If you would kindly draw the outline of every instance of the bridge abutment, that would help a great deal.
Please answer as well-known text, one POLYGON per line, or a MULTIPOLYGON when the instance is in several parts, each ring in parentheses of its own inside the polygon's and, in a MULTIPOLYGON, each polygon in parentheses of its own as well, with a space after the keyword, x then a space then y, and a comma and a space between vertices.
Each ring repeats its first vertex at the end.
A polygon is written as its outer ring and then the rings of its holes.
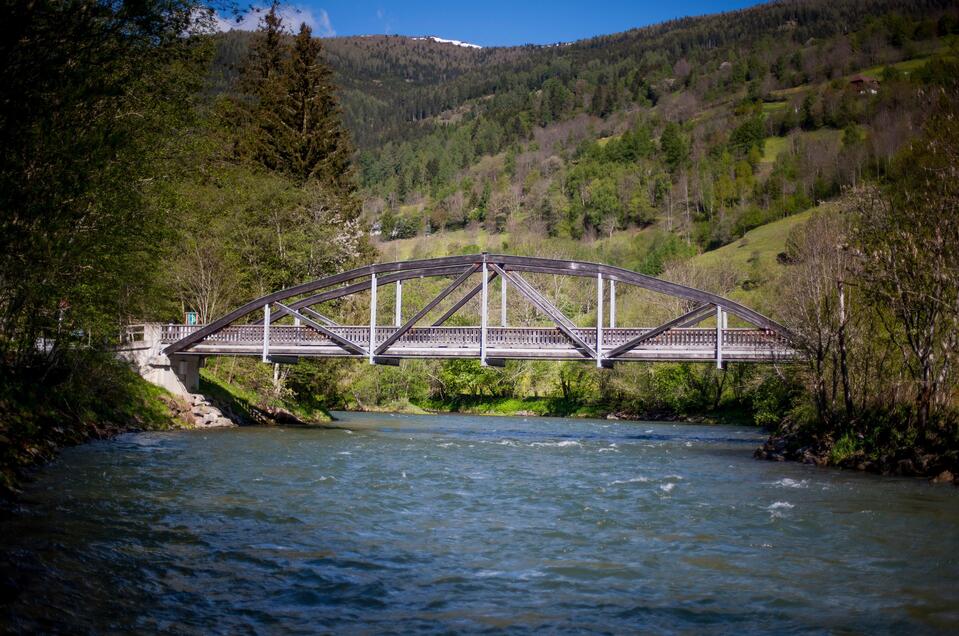
POLYGON ((161 323, 149 323, 128 327, 125 336, 125 340, 117 350, 119 357, 131 363, 142 378, 179 396, 188 396, 199 392, 199 370, 202 365, 202 356, 192 355, 176 355, 168 356, 162 352, 164 346, 161 336, 161 323))

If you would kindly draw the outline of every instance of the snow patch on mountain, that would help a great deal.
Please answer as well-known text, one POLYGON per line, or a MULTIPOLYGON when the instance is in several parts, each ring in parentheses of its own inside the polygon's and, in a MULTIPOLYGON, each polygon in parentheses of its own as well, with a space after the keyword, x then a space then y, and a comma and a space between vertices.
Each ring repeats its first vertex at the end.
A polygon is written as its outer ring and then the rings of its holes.
POLYGON ((433 36, 425 36, 421 37, 413 37, 412 40, 430 40, 435 42, 451 44, 457 46, 469 48, 482 49, 483 47, 479 45, 452 39, 446 39, 433 36))

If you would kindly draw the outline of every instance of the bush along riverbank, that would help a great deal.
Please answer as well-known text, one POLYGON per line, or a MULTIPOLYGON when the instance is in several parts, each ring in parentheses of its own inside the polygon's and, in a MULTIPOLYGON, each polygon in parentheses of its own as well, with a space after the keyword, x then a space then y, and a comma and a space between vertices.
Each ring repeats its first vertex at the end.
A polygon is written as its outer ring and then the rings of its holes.
POLYGON ((506 397, 501 398, 468 396, 461 396, 453 399, 442 400, 436 399, 419 402, 410 406, 423 412, 473 414, 503 416, 525 416, 585 418, 632 421, 666 421, 718 425, 754 425, 752 414, 741 409, 724 408, 700 412, 679 412, 665 409, 642 411, 625 410, 615 405, 591 402, 580 402, 559 397, 528 397, 524 398, 506 397))
POLYGON ((935 483, 950 483, 959 486, 959 428, 954 422, 936 422, 923 431, 909 424, 909 418, 900 413, 894 414, 873 413, 862 418, 869 422, 868 426, 852 423, 836 429, 814 425, 808 421, 787 418, 783 423, 755 453, 756 458, 774 461, 796 461, 808 464, 866 471, 886 475, 894 475, 926 478, 935 483))
POLYGON ((751 410, 728 406, 710 410, 683 412, 666 409, 639 411, 624 409, 619 405, 593 401, 581 401, 559 397, 505 397, 462 395, 448 398, 400 399, 387 402, 368 404, 355 401, 346 401, 335 408, 340 410, 360 412, 386 412, 410 414, 454 414, 517 417, 548 417, 583 418, 634 421, 662 421, 717 425, 732 425, 751 426, 756 424, 751 410))

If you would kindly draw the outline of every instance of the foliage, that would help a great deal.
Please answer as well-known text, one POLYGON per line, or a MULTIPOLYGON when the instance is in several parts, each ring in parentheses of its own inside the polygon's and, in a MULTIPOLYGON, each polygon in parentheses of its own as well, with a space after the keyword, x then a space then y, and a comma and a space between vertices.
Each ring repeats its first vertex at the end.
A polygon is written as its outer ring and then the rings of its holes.
POLYGON ((175 222, 157 195, 181 170, 190 147, 187 135, 211 49, 204 38, 190 36, 208 27, 210 15, 189 1, 114 3, 81 0, 77 2, 7 2, 0 11, 6 35, 0 43, 0 137, 4 150, 0 158, 0 223, 0 466, 3 490, 11 489, 25 465, 51 457, 57 447, 134 428, 161 428, 173 425, 161 391, 147 384, 111 357, 108 348, 128 318, 152 313, 158 305, 160 261, 175 222))
POLYGON ((874 189, 865 188, 857 192, 854 204, 858 216, 855 240, 862 255, 864 289, 879 313, 888 336, 902 355, 903 366, 914 384, 915 411, 919 428, 924 431, 932 420, 944 417, 944 411, 954 407, 954 388, 959 380, 955 362, 959 354, 959 188, 959 122, 955 108, 950 109, 929 121, 924 135, 909 146, 899 159, 899 173, 887 199, 874 189))
POLYGON ((351 163, 352 148, 347 133, 342 127, 339 107, 335 96, 331 70, 323 59, 320 40, 312 36, 311 28, 303 23, 291 47, 285 46, 285 40, 279 36, 283 27, 274 4, 264 17, 262 33, 258 33, 246 69, 245 85, 252 87, 249 137, 252 156, 266 168, 289 176, 299 184, 311 180, 330 185, 338 191, 351 192, 355 187, 351 163))
POLYGON ((114 336, 120 319, 149 308, 149 290, 155 287, 159 251, 172 220, 147 197, 156 176, 173 173, 181 147, 176 136, 188 124, 206 50, 201 40, 181 36, 193 29, 194 4, 188 1, 126 5, 90 1, 66 4, 54 2, 6 2, 0 20, 9 28, 0 49, 0 137, 4 150, 0 159, 0 299, 0 356, 5 364, 32 364, 38 338, 46 338, 49 365, 73 340, 97 341, 114 336), (171 170, 158 167, 172 161, 171 170))
POLYGON ((873 462, 908 451, 931 457, 948 457, 959 434, 959 408, 956 391, 957 319, 959 307, 955 277, 959 238, 955 170, 959 129, 955 124, 954 102, 946 99, 928 123, 923 135, 907 147, 897 159, 898 172, 885 190, 872 185, 849 191, 838 216, 817 216, 792 235, 785 257, 789 264, 781 285, 784 316, 796 335, 796 343, 805 351, 808 365, 805 381, 816 415, 801 422, 807 434, 831 441, 830 462, 845 462, 854 454, 872 457, 873 462))
POLYGON ((278 409, 287 410, 304 422, 308 423, 325 422, 331 419, 325 407, 313 400, 297 398, 296 394, 286 386, 274 381, 272 366, 258 364, 252 360, 213 358, 200 372, 200 391, 244 424, 267 423, 273 419, 271 414, 278 409))

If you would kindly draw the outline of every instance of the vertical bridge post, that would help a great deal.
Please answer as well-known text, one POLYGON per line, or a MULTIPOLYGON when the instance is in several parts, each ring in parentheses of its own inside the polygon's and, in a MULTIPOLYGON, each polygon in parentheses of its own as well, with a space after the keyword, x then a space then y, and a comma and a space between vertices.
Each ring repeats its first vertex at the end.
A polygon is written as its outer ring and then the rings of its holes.
POLYGON ((507 281, 505 277, 501 277, 501 308, 500 323, 501 327, 507 327, 507 281))
POLYGON ((398 280, 396 283, 395 312, 395 318, 394 322, 396 327, 400 327, 402 324, 402 280, 398 280))
POLYGON ((721 307, 717 305, 717 312, 716 317, 717 321, 716 336, 716 362, 718 370, 723 368, 723 352, 722 347, 723 333, 725 318, 725 313, 721 307))
POLYGON ((374 356, 376 329, 377 313, 377 277, 375 273, 371 273, 371 288, 369 340, 368 355, 370 364, 374 364, 374 356))
POLYGON ((613 330, 616 326, 616 281, 611 279, 609 282, 610 296, 609 326, 613 330))
POLYGON ((596 335, 596 364, 598 368, 602 366, 602 349, 603 327, 603 277, 602 273, 597 273, 597 312, 596 335))
POLYGON ((487 348, 488 305, 488 272, 486 260, 487 256, 484 252, 482 267, 481 317, 480 352, 481 366, 487 366, 487 358, 486 354, 487 348))
POLYGON ((269 356, 271 313, 270 303, 266 303, 263 309, 264 313, 263 330, 262 357, 262 362, 268 362, 269 356))

